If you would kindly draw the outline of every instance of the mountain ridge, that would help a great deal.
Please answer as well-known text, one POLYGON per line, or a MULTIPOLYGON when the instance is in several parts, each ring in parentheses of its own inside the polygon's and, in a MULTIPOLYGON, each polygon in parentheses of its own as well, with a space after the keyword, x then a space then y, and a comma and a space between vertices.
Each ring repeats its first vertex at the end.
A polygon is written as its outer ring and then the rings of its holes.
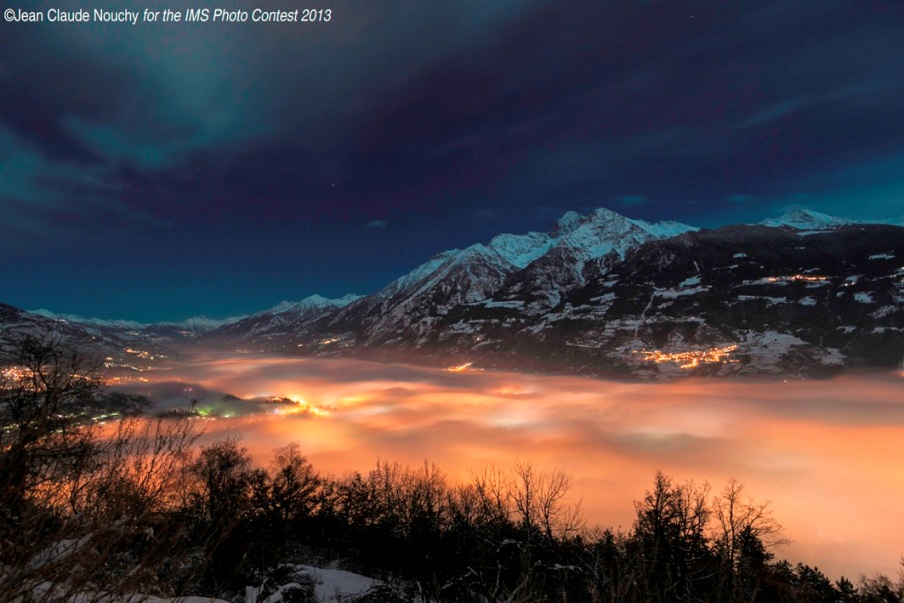
MULTIPOLYGON (((214 328, 189 332, 152 324, 136 334, 160 346, 203 345, 226 349, 320 356, 353 356, 442 366, 467 362, 488 368, 659 378, 686 375, 792 374, 809 377, 832 374, 851 367, 891 367, 901 362, 904 348, 904 230, 900 226, 861 223, 807 211, 795 211, 759 224, 700 228, 674 222, 644 222, 601 208, 582 216, 572 211, 563 215, 548 233, 499 234, 487 242, 439 253, 370 295, 329 299, 315 294, 298 302, 287 302, 214 328)), ((82 326, 110 331, 111 337, 134 324, 82 326)))

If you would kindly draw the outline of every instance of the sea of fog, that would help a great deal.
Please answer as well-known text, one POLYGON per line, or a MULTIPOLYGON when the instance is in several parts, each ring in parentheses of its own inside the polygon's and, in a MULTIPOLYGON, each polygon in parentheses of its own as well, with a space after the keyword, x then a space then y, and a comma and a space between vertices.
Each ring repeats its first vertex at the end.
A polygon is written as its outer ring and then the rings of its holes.
POLYGON ((756 381, 688 380, 655 384, 614 382, 577 377, 472 371, 459 372, 340 359, 322 360, 242 355, 201 356, 142 374, 147 382, 116 386, 121 390, 149 395, 159 408, 192 408, 206 415, 204 443, 236 434, 261 465, 268 463, 272 449, 295 440, 320 472, 336 474, 372 468, 378 459, 419 466, 425 459, 438 465, 452 482, 466 482, 471 472, 490 465, 508 469, 516 460, 531 461, 542 469, 564 469, 573 475, 572 502, 580 501, 589 524, 629 529, 634 519, 634 503, 649 489, 657 468, 679 481, 709 482, 715 494, 733 477, 746 484, 745 492, 756 501, 769 501, 790 542, 777 555, 817 566, 833 578, 878 572, 897 575, 904 546, 904 374, 850 376, 824 381, 756 381), (290 398, 290 404, 252 402, 273 397, 290 398))

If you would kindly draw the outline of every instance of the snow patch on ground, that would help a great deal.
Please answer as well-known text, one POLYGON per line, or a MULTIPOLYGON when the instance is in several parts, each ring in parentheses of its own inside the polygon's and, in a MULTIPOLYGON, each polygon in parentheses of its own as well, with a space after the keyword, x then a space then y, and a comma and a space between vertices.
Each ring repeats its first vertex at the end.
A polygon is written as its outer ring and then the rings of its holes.
POLYGON ((785 280, 779 280, 773 277, 764 277, 759 279, 753 280, 746 280, 742 281, 741 285, 744 286, 772 285, 775 286, 786 286, 789 282, 785 280))
POLYGON ((489 300, 480 304, 487 308, 507 308, 516 309, 520 308, 524 306, 524 301, 519 300, 501 301, 495 301, 489 300))
POLYGON ((787 298, 783 297, 756 296, 752 295, 738 295, 737 298, 740 301, 750 301, 761 300, 765 301, 769 305, 774 305, 783 303, 787 303, 787 298))
POLYGON ((593 297, 590 301, 601 303, 612 303, 616 298, 616 293, 608 293, 601 296, 593 297))
POLYGON ((449 332, 453 334, 470 334, 475 332, 479 329, 479 325, 475 325, 467 322, 459 321, 454 324, 450 327, 449 332))
POLYGON ((360 596, 381 583, 375 579, 343 570, 318 568, 311 566, 302 565, 298 567, 300 571, 310 577, 315 582, 315 595, 320 603, 335 603, 346 601, 351 597, 360 596))
POLYGON ((844 356, 840 350, 832 348, 820 348, 807 343, 793 335, 771 331, 767 331, 760 333, 752 333, 747 335, 739 346, 739 353, 750 354, 750 362, 759 372, 771 372, 780 373, 784 371, 781 365, 784 356, 795 351, 804 350, 818 360, 822 366, 839 366, 844 364, 844 356))
MULTIPOLYGON (((671 299, 683 296, 688 296, 693 295, 707 291, 707 287, 695 287, 691 288, 678 290, 670 289, 657 289, 655 295, 662 298, 671 299)), ((687 279, 689 281, 695 279, 687 279)))
POLYGON ((871 313, 871 316, 875 318, 881 318, 894 313, 898 310, 895 306, 884 306, 871 313))

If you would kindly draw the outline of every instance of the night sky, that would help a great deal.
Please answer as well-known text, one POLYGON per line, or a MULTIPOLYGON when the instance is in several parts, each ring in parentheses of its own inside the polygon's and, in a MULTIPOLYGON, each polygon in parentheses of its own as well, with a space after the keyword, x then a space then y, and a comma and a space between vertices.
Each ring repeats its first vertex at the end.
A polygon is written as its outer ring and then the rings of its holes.
POLYGON ((362 0, 302 5, 289 0, 269 3, 89 2, 10 2, 0 8, 47 9, 232 7, 331 8, 330 22, 302 24, 147 23, 129 24, 0 23, 0 301, 20 307, 145 322, 249 313, 315 293, 331 296, 375 291, 439 251, 486 241, 498 232, 548 231, 562 212, 607 207, 635 218, 677 220, 699 226, 758 221, 798 206, 854 219, 899 219, 904 213, 904 3, 897 0, 611 1, 362 0))

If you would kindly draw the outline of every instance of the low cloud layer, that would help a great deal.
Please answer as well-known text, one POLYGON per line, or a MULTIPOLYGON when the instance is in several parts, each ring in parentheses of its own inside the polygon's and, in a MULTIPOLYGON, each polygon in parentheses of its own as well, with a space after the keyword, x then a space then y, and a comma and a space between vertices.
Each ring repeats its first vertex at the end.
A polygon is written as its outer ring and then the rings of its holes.
POLYGON ((904 532, 898 501, 904 496, 904 454, 899 447, 904 428, 901 376, 847 377, 830 381, 754 382, 683 381, 669 384, 631 384, 579 378, 484 372, 459 373, 347 360, 322 361, 303 359, 216 356, 202 359, 150 379, 184 384, 135 387, 174 406, 186 405, 193 394, 219 414, 236 416, 204 422, 208 440, 238 434, 262 464, 276 446, 296 440, 319 469, 337 474, 371 468, 378 458, 416 465, 426 459, 437 464, 455 481, 467 481, 470 471, 491 464, 507 467, 518 459, 529 459, 546 469, 563 468, 574 474, 573 502, 581 499, 590 523, 629 528, 633 520, 633 501, 642 497, 658 468, 680 480, 708 481, 716 492, 733 476, 746 484, 748 493, 759 500, 772 499, 776 516, 793 542, 779 554, 814 564, 835 577, 880 570, 894 575, 902 550, 896 535, 904 532), (244 398, 289 397, 300 404, 282 407, 249 402, 221 402, 225 392, 244 398), (189 394, 182 387, 205 387, 189 394))

